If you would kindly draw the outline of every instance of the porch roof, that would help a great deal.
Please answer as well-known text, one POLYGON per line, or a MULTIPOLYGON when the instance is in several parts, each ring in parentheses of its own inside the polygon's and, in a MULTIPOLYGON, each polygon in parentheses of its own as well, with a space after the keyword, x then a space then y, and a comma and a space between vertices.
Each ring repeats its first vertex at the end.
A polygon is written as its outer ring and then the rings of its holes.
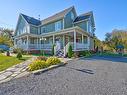
POLYGON ((55 35, 61 35, 67 33, 74 32, 75 31, 81 34, 88 35, 89 36, 93 36, 91 34, 85 31, 79 27, 77 26, 71 28, 60 30, 62 31, 54 32, 56 31, 53 32, 45 33, 41 35, 33 34, 29 33, 25 33, 18 36, 13 37, 16 38, 28 36, 40 38, 43 37, 47 37, 55 35))
POLYGON ((55 35, 59 35, 72 32, 76 31, 77 32, 81 34, 86 34, 84 35, 92 36, 90 34, 79 27, 77 26, 71 28, 60 30, 62 31, 55 32, 51 32, 40 35, 38 36, 43 37, 45 37, 55 35))

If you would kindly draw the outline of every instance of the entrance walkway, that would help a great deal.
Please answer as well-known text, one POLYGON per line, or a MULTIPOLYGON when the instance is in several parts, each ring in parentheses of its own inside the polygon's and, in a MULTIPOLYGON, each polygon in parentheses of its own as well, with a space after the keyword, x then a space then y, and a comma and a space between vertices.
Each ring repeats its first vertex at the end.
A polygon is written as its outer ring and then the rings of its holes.
POLYGON ((26 70, 28 65, 34 60, 35 60, 36 57, 34 57, 30 58, 30 59, 26 61, 11 67, 4 71, 0 72, 0 83, 8 81, 15 78, 22 77, 22 76, 30 73, 27 71, 26 70))

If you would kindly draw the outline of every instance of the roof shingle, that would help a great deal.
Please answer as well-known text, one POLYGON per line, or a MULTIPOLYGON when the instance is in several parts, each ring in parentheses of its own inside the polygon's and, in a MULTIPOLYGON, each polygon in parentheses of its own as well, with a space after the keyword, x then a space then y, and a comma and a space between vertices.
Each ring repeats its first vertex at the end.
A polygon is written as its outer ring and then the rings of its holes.
POLYGON ((89 19, 92 14, 92 12, 87 12, 87 13, 80 15, 77 17, 75 17, 77 18, 73 21, 76 22, 84 20, 89 19))
POLYGON ((32 17, 26 16, 28 15, 21 14, 29 24, 36 25, 37 26, 41 24, 41 21, 36 19, 32 17))
POLYGON ((53 21, 58 20, 64 17, 66 14, 67 13, 73 8, 75 7, 73 6, 71 7, 66 9, 60 12, 55 14, 55 15, 49 17, 41 21, 43 25, 53 21))

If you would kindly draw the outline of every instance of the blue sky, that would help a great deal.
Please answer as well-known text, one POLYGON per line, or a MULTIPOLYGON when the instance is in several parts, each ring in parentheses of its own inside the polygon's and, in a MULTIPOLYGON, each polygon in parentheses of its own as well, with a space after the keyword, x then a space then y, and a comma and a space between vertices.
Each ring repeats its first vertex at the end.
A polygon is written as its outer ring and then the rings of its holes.
POLYGON ((114 29, 127 29, 127 0, 1 0, 0 5, 0 27, 10 28, 15 29, 19 13, 23 13, 30 16, 37 18, 39 14, 41 17, 41 19, 43 19, 56 13, 64 9, 74 5, 76 9, 78 15, 92 10, 94 13, 96 28, 96 32, 95 30, 96 35, 100 40, 104 40, 105 34, 106 32, 110 32, 114 29))

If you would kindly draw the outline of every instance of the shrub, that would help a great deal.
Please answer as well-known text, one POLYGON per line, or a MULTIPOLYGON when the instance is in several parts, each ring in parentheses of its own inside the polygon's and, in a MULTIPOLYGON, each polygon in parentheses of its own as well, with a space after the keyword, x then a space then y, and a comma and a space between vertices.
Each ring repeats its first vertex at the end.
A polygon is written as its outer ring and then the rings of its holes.
POLYGON ((88 57, 92 55, 90 52, 91 51, 83 51, 82 54, 83 56, 88 57))
POLYGON ((72 47, 73 46, 69 45, 68 52, 68 57, 71 58, 73 54, 72 47))
POLYGON ((18 52, 16 57, 19 59, 23 58, 22 57, 22 53, 20 52, 18 52))
POLYGON ((79 56, 78 51, 76 54, 76 51, 73 55, 74 58, 78 58, 79 56))
POLYGON ((33 63, 29 64, 28 69, 30 71, 32 71, 45 68, 49 66, 50 65, 45 62, 46 61, 39 60, 35 60, 33 63))
POLYGON ((42 56, 46 55, 44 54, 44 50, 41 50, 40 52, 42 56))
POLYGON ((46 61, 47 64, 54 65, 61 63, 61 61, 56 57, 49 57, 46 61))
POLYGON ((54 49, 55 45, 53 45, 52 48, 52 55, 54 55, 55 54, 54 49))
POLYGON ((23 49, 19 48, 14 48, 13 51, 13 53, 18 53, 19 52, 23 53, 23 49))
POLYGON ((6 53, 6 56, 10 56, 10 52, 8 50, 6 53))
POLYGON ((4 53, 4 50, 0 48, 0 53, 4 53))
POLYGON ((47 59, 48 58, 44 56, 40 56, 36 58, 39 60, 41 60, 46 61, 47 59))

